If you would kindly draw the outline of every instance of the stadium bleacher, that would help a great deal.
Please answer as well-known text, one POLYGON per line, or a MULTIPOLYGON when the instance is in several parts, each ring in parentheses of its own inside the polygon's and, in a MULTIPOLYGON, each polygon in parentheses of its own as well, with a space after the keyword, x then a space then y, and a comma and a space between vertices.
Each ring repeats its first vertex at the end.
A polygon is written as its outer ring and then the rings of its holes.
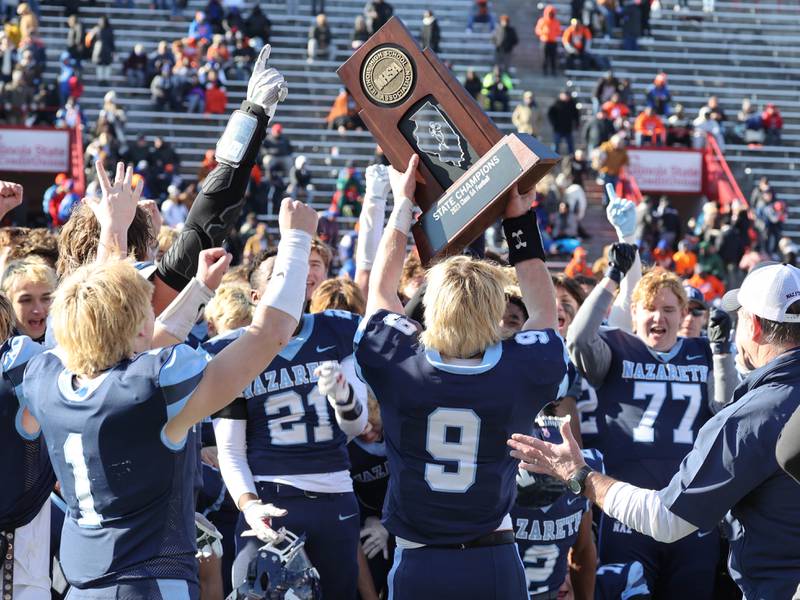
MULTIPOLYGON (((283 73, 289 84, 289 96, 278 110, 276 121, 281 123, 297 154, 306 155, 318 191, 313 205, 321 210, 327 208, 335 188, 336 174, 349 160, 364 168, 374 155, 375 143, 369 132, 349 132, 344 137, 325 128, 325 119, 336 96, 342 87, 335 70, 350 56, 350 37, 356 15, 362 14, 364 0, 339 0, 327 3, 326 10, 337 49, 335 61, 317 59, 311 64, 306 62, 307 33, 313 20, 309 13, 310 3, 300 1, 296 14, 287 14, 286 2, 259 3, 272 22, 271 42, 273 47, 270 63, 283 73)), ((126 131, 131 138, 141 133, 151 140, 158 135, 170 142, 180 155, 184 180, 193 180, 206 150, 213 148, 227 121, 227 116, 153 110, 149 88, 129 87, 121 71, 121 64, 136 43, 144 43, 148 54, 153 51, 160 40, 172 41, 184 37, 193 14, 205 6, 203 0, 190 0, 180 19, 171 19, 169 11, 150 9, 148 0, 136 0, 134 9, 118 8, 112 0, 102 0, 93 6, 81 6, 80 18, 85 27, 92 27, 101 14, 107 15, 114 29, 117 55, 111 82, 128 120, 126 131)), ((454 0, 434 7, 442 30, 441 58, 451 62, 460 79, 468 68, 474 68, 480 76, 489 71, 493 62, 493 49, 488 32, 464 33, 471 0, 454 0)), ((55 79, 59 54, 65 49, 66 21, 57 7, 43 6, 41 34, 47 48, 49 74, 55 79)), ((110 88, 98 85, 91 61, 83 61, 85 92, 80 101, 91 130, 102 105, 102 97, 110 88)), ((412 32, 418 34, 424 9, 432 4, 426 0, 392 1, 396 16, 401 17, 412 32)), ((244 97, 247 81, 231 81, 227 87, 229 111, 235 109, 244 97)), ((488 113, 502 129, 510 128, 510 114, 488 113)), ((342 233, 353 227, 353 219, 343 218, 342 233)), ((247 14, 254 2, 244 2, 243 13, 247 14)), ((512 91, 512 101, 518 97, 520 90, 512 91)))
MULTIPOLYGON (((673 11, 673 2, 664 2, 665 9, 651 15, 652 38, 639 39, 639 51, 623 51, 619 38, 607 40, 598 35, 593 42, 593 51, 611 60, 617 78, 630 78, 638 105, 643 106, 645 92, 656 74, 663 69, 668 75, 673 101, 684 105, 687 116, 694 118, 711 95, 716 95, 729 120, 734 119, 744 98, 750 99, 760 112, 766 102, 775 102, 784 118, 782 145, 755 147, 733 144, 726 145, 725 156, 745 194, 760 176, 766 175, 782 200, 788 203, 789 215, 784 231, 796 240, 800 239, 800 187, 794 177, 800 157, 800 101, 797 97, 796 78, 800 62, 797 23, 800 18, 800 3, 741 2, 734 0, 716 0, 714 13, 690 10, 673 11)), ((568 71, 567 75, 586 116, 591 112, 591 94, 602 71, 568 71)), ((562 19, 569 17, 569 2, 555 1, 562 19)))

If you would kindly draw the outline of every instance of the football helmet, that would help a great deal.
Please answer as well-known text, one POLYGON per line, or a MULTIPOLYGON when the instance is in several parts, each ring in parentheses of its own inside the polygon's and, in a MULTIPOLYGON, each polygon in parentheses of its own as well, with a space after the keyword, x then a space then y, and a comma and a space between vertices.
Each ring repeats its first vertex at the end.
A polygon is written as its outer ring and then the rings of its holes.
POLYGON ((321 596, 320 578, 318 573, 311 563, 304 549, 305 535, 298 536, 282 527, 278 532, 283 537, 280 541, 266 544, 259 549, 257 554, 250 562, 246 579, 228 598, 228 600, 319 600, 321 596))
POLYGON ((520 469, 517 474, 517 502, 520 506, 528 508, 539 508, 553 504, 556 501, 567 491, 566 485, 561 481, 549 475, 536 474, 520 469))
MULTIPOLYGON (((519 468, 516 479, 518 492, 517 503, 521 506, 534 509, 550 505, 560 498, 567 490, 566 484, 552 476, 530 472, 519 468)), ((559 428, 565 419, 558 417, 541 415, 536 419, 533 431, 533 436, 548 442, 557 444, 562 442, 559 428)))

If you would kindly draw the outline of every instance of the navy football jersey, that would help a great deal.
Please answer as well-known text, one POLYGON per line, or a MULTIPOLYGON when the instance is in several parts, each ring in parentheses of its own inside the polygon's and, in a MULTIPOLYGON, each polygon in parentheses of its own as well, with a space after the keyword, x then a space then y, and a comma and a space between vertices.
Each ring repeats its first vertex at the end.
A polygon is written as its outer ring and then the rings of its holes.
MULTIPOLYGON (((575 544, 584 514, 591 509, 591 502, 583 496, 577 496, 565 489, 562 495, 550 505, 535 508, 525 506, 518 500, 511 512, 517 545, 525 570, 531 596, 550 591, 557 591, 563 583, 567 575, 569 550, 575 544)), ((602 456, 597 450, 584 450, 583 454, 588 466, 597 471, 604 472, 602 456)), ((558 440, 547 440, 557 444, 561 442, 560 435, 558 440)))
POLYGON ((205 358, 186 345, 179 345, 143 353, 106 371, 84 387, 75 388, 76 377, 65 369, 55 349, 31 359, 22 382, 25 401, 40 424, 68 510, 63 530, 61 556, 63 572, 71 584, 79 588, 100 587, 128 580, 147 579, 175 579, 196 582, 194 503, 194 447, 187 443, 173 445, 163 433, 167 420, 179 412, 198 385, 206 365, 205 358))
POLYGON ((0 480, 3 486, 3 492, 0 496, 0 531, 11 531, 28 523, 37 515, 53 488, 55 479, 43 437, 38 434, 31 435, 23 429, 23 408, 17 396, 28 361, 43 351, 41 346, 26 336, 8 338, 0 347, 3 375, 0 385, 0 437, 3 447, 0 457, 0 480))
MULTIPOLYGON (((243 391, 243 396, 219 416, 247 419, 246 435, 248 464, 254 476, 279 476, 335 472, 349 469, 346 435, 340 430, 333 408, 317 386, 318 377, 313 372, 322 363, 339 362, 353 354, 353 338, 359 322, 359 316, 343 311, 326 311, 322 313, 304 315, 301 330, 252 383, 243 391)), ((211 340, 202 346, 209 355, 215 355, 241 335, 243 330, 236 330, 211 340)))
POLYGON ((630 563, 613 563, 599 566, 596 573, 595 588, 595 600, 650 600, 651 594, 644 573, 643 565, 637 561, 630 563))
POLYGON ((603 329, 600 334, 612 351, 611 365, 603 384, 596 389, 598 404, 596 419, 598 434, 596 445, 603 453, 608 474, 637 486, 659 489, 668 483, 683 458, 690 450, 700 428, 711 417, 708 394, 708 378, 712 376, 712 357, 708 341, 698 338, 680 338, 669 353, 658 353, 650 349, 637 337, 618 329, 603 329))
POLYGON ((347 446, 351 465, 350 472, 353 482, 353 489, 359 503, 362 521, 369 516, 381 517, 389 479, 389 471, 385 442, 378 442, 366 443, 356 437, 347 446))
POLYGON ((497 529, 515 503, 517 461, 510 457, 506 442, 512 433, 530 433, 538 411, 566 392, 566 361, 563 341, 554 330, 524 331, 486 349, 480 365, 445 364, 438 352, 424 347, 419 341, 417 327, 404 316, 380 310, 363 323, 357 336, 356 360, 361 372, 380 404, 390 473, 390 480, 383 515, 386 528, 395 535, 421 544, 448 544, 466 542, 497 529))

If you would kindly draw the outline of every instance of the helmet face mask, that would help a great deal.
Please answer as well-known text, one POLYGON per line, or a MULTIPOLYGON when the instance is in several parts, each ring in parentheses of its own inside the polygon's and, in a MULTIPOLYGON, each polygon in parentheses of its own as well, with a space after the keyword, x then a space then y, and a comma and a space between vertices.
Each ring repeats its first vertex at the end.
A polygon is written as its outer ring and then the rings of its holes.
POLYGON ((540 474, 535 474, 519 469, 517 476, 517 503, 521 506, 528 508, 539 508, 551 505, 567 492, 567 488, 564 483, 552 476, 540 474))
POLYGON ((247 579, 230 595, 228 600, 318 600, 321 596, 320 578, 317 571, 313 566, 304 549, 305 535, 298 536, 282 527, 278 532, 284 537, 281 541, 266 544, 259 549, 257 554, 249 563, 247 579))

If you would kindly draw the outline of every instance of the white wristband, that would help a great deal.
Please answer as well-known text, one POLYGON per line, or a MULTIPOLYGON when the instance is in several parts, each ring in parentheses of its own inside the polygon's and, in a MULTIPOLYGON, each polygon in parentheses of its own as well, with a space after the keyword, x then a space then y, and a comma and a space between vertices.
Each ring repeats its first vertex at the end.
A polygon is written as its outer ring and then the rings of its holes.
POLYGON ((182 341, 186 339, 199 318, 200 314, 206 305, 214 295, 214 292, 196 278, 193 277, 187 285, 159 316, 157 320, 166 331, 173 337, 182 341))
POLYGON ((387 227, 395 229, 404 235, 408 235, 419 210, 408 197, 400 197, 396 202, 393 210, 387 222, 387 227))
POLYGON ((304 307, 306 286, 309 268, 309 258, 312 238, 310 234, 300 230, 293 229, 283 233, 279 243, 272 274, 260 303, 279 310, 291 316, 299 322, 304 307))

